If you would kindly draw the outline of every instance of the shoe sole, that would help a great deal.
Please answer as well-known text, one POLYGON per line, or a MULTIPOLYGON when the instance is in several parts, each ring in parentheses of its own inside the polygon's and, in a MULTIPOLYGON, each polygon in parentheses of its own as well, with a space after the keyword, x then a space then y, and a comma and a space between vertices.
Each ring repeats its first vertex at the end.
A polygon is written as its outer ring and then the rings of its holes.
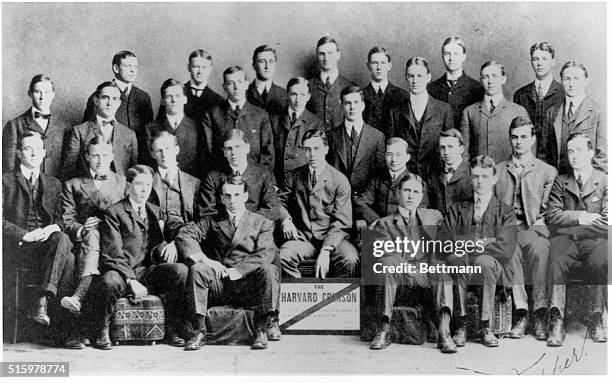
POLYGON ((455 349, 441 349, 440 351, 445 354, 448 354, 455 353, 458 351, 455 349))
POLYGON ((251 348, 253 350, 260 350, 267 349, 267 345, 252 345, 251 348))
POLYGON ((84 343, 83 345, 64 345, 64 348, 74 350, 80 350, 85 348, 85 347, 84 343))
POLYGON ((70 300, 66 299, 69 297, 63 297, 60 303, 61 307, 62 307, 68 310, 72 313, 76 314, 80 314, 80 308, 78 308, 75 306, 71 304, 70 300))
POLYGON ((31 316, 32 317, 28 317, 35 322, 45 326, 49 326, 50 324, 50 319, 49 317, 45 317, 31 316))

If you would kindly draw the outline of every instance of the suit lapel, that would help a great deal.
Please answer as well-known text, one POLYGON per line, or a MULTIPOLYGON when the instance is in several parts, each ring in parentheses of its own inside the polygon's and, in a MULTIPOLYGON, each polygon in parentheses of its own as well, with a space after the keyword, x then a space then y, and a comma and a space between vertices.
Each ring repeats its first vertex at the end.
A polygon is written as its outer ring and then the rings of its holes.
MULTIPOLYGON (((599 185, 600 181, 599 177, 596 175, 595 170, 594 170, 591 177, 589 178, 583 188, 583 192, 581 194, 581 198, 583 199, 585 198, 594 192, 595 192, 599 185)), ((577 182, 576 185, 577 187, 577 182)))
MULTIPOLYGON (((466 161, 462 161, 457 169, 453 174, 450 181, 447 183, 450 184, 456 182, 463 178, 465 174, 469 171, 468 164, 466 161)), ((445 179, 444 175, 443 176, 445 179)))
POLYGON ((15 170, 15 177, 17 182, 23 190, 29 197, 30 194, 30 190, 27 184, 26 180, 19 168, 18 166, 15 170))
POLYGON ((314 188, 312 188, 312 192, 315 192, 320 189, 324 187, 326 182, 327 182, 329 175, 329 167, 331 167, 331 165, 327 164, 322 174, 317 174, 317 180, 316 184, 314 188))
MULTIPOLYGON (((38 123, 33 119, 32 114, 32 108, 30 108, 24 115, 24 116, 28 129, 38 133, 42 135, 44 137, 45 133, 46 133, 38 123)), ((51 121, 49 119, 49 123, 47 128, 49 128, 49 126, 51 121)))
POLYGON ((39 176, 40 188, 38 192, 42 194, 41 197, 41 203, 43 208, 50 218, 53 221, 53 212, 55 208, 54 203, 52 200, 52 193, 47 189, 48 185, 48 181, 45 174, 41 172, 39 176))
POLYGON ((353 164, 353 169, 355 169, 360 161, 364 159, 372 146, 373 138, 371 134, 370 127, 364 123, 363 128, 361 134, 361 138, 359 139, 359 143, 353 164))
POLYGON ((178 172, 178 180, 180 191, 180 196, 184 212, 183 213, 183 219, 188 223, 188 215, 193 215, 192 209, 194 198, 194 189, 191 182, 188 182, 186 175, 180 169, 178 172))
POLYGON ((537 102, 537 89, 535 85, 535 81, 529 85, 529 86, 527 90, 527 94, 534 104, 537 102))
POLYGON ((427 233, 430 239, 435 239, 437 236, 437 230, 434 225, 437 225, 437 222, 430 222, 430 216, 426 213, 424 209, 420 208, 416 208, 416 217, 420 223, 421 228, 427 233))
MULTIPOLYGON (((498 211, 498 207, 499 203, 494 194, 492 196, 487 207, 486 208, 485 213, 484 211, 482 222, 483 222, 483 226, 488 225, 492 225, 495 221, 496 212, 498 211)), ((472 211, 473 213, 473 208, 472 211)))
POLYGON ((233 228, 226 210, 224 209, 220 216, 220 220, 216 223, 218 224, 220 229, 226 236, 229 239, 233 242, 233 239, 235 232, 234 228, 233 228))
POLYGON ((95 185, 92 178, 87 176, 84 176, 80 185, 82 191, 92 202, 97 203, 98 201, 99 192, 98 191, 95 187, 95 185))
POLYGON ((347 163, 346 152, 344 142, 344 123, 336 129, 332 133, 337 152, 343 164, 345 169, 347 168, 347 163))
POLYGON ((248 232, 251 228, 250 226, 252 221, 251 216, 252 213, 246 208, 243 215, 238 223, 236 228, 231 239, 232 248, 236 247, 238 241, 242 241, 244 238, 248 237, 248 232))
POLYGON ((565 186, 566 190, 576 196, 577 200, 580 200, 581 196, 580 190, 578 186, 578 184, 574 176, 572 174, 565 182, 565 186))
MULTIPOLYGON (((593 105, 590 100, 589 98, 585 98, 579 108, 575 114, 575 126, 576 126, 582 122, 590 117, 593 111, 593 105)), ((570 132, 570 134, 572 133, 574 132, 570 132)))
POLYGON ((153 178, 152 187, 153 191, 155 192, 155 196, 157 200, 156 203, 161 203, 160 199, 163 194, 163 188, 162 184, 163 180, 161 178, 159 171, 155 171, 153 178))

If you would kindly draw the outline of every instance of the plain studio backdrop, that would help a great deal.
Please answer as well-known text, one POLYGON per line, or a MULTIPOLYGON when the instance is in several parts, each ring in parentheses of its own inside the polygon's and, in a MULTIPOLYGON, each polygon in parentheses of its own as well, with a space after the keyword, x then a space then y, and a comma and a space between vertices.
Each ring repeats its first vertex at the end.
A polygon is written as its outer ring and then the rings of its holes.
POLYGON ((297 75, 308 76, 314 71, 316 41, 325 34, 335 37, 341 48, 340 72, 362 86, 369 81, 366 65, 368 49, 376 45, 386 46, 392 57, 393 66, 389 80, 405 89, 404 68, 406 60, 413 56, 422 56, 431 64, 432 80, 442 76, 444 69, 440 53, 441 42, 450 35, 460 36, 468 46, 467 59, 464 68, 471 77, 478 78, 479 67, 487 60, 498 60, 504 64, 507 77, 504 93, 510 100, 515 90, 533 80, 528 48, 537 41, 548 41, 555 47, 557 63, 554 71, 557 81, 562 64, 572 59, 587 66, 590 82, 586 92, 601 104, 606 105, 606 5, 601 3, 222 3, 107 3, 87 4, 65 3, 2 3, 2 88, 3 124, 31 106, 26 90, 34 74, 43 73, 54 79, 56 96, 52 110, 74 124, 81 122, 87 98, 99 83, 113 78, 111 64, 113 55, 120 50, 130 50, 138 56, 139 70, 136 85, 151 95, 155 114, 159 106, 161 82, 171 77, 184 81, 190 79, 186 68, 188 55, 195 49, 206 49, 213 55, 214 67, 209 83, 212 89, 223 95, 221 72, 230 65, 239 65, 247 69, 249 81, 254 78, 251 62, 252 51, 259 45, 268 44, 276 48, 278 56, 275 82, 284 87, 290 78, 297 75))

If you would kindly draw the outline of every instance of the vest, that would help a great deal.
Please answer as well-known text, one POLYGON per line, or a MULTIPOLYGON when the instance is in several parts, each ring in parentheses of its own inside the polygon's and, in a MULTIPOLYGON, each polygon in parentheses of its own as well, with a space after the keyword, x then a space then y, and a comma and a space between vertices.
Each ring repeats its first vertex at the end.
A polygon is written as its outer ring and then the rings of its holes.
POLYGON ((31 231, 35 229, 41 228, 45 226, 43 222, 44 210, 43 212, 41 198, 42 194, 40 176, 39 178, 34 186, 26 178, 26 184, 30 190, 29 189, 28 198, 27 231, 31 231))
POLYGON ((175 222, 184 223, 182 215, 183 207, 181 197, 178 176, 173 179, 173 184, 169 187, 163 179, 161 183, 162 189, 162 195, 159 196, 160 202, 160 218, 166 223, 170 221, 175 222))

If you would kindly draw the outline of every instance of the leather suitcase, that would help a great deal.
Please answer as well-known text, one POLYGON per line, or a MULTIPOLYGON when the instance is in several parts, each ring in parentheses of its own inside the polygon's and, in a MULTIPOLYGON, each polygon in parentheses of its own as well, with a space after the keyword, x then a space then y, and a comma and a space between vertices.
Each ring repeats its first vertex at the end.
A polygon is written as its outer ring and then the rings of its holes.
POLYGON ((254 317, 254 311, 240 308, 234 308, 230 306, 216 306, 208 309, 206 318, 207 334, 207 338, 206 343, 216 345, 235 345, 239 344, 250 345, 253 339, 255 330, 254 317))
POLYGON ((165 319, 164 306, 162 300, 157 296, 151 295, 147 295, 136 304, 132 304, 127 298, 121 298, 117 301, 116 310, 111 321, 110 328, 110 338, 116 343, 127 341, 139 341, 153 344, 157 341, 163 339, 165 335, 165 319))

